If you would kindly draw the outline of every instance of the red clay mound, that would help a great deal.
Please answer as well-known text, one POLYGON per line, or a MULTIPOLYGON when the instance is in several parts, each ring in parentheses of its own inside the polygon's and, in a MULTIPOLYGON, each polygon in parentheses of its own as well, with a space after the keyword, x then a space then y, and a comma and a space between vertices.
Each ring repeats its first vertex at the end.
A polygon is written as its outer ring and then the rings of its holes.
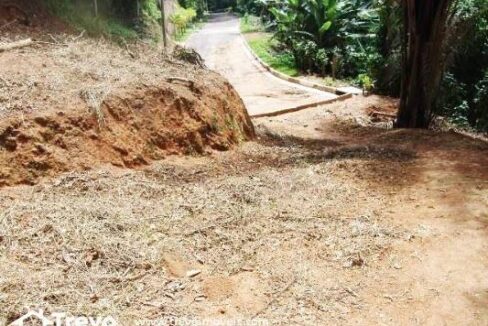
POLYGON ((21 116, 10 116, 0 121, 0 186, 19 184, 33 184, 42 177, 55 175, 63 171, 76 170, 85 170, 102 163, 106 163, 124 167, 137 167, 162 158, 169 154, 190 153, 201 154, 210 149, 225 150, 242 141, 250 139, 254 136, 254 129, 242 101, 232 87, 222 79, 214 79, 212 83, 204 82, 195 83, 163 82, 156 86, 139 85, 127 90, 113 91, 98 108, 57 111, 46 110, 21 116))

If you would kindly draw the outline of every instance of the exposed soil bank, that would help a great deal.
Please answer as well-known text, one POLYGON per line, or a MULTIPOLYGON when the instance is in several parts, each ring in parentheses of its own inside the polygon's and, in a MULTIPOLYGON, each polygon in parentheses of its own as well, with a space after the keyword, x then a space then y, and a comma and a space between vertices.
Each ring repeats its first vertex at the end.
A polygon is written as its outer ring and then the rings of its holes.
POLYGON ((0 186, 19 184, 34 184, 40 177, 56 175, 60 172, 85 170, 104 163, 130 168, 145 165, 150 161, 160 159, 169 154, 204 154, 208 149, 225 150, 242 141, 250 139, 254 136, 253 126, 241 100, 230 84, 221 79, 210 82, 172 83, 164 81, 156 86, 138 85, 113 91, 101 104, 99 108, 94 107, 82 109, 57 111, 47 110, 35 113, 12 115, 0 121, 0 186))

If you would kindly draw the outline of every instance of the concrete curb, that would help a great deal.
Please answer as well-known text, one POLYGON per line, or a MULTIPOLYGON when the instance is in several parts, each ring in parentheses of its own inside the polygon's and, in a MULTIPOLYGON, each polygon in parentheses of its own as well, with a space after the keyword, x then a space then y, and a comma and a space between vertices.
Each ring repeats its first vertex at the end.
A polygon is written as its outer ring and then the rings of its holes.
POLYGON ((349 93, 345 94, 343 94, 338 96, 338 97, 321 101, 305 104, 291 108, 266 113, 251 115, 249 116, 252 118, 271 117, 289 113, 296 112, 301 110, 318 106, 332 103, 345 100, 351 98, 352 98, 353 94, 349 93))
POLYGON ((276 77, 283 80, 300 85, 306 87, 316 89, 322 91, 339 95, 352 94, 342 91, 337 88, 329 86, 322 85, 308 81, 289 76, 278 71, 274 69, 257 56, 254 52, 249 45, 247 41, 242 33, 240 33, 243 43, 246 48, 252 56, 263 68, 276 77))

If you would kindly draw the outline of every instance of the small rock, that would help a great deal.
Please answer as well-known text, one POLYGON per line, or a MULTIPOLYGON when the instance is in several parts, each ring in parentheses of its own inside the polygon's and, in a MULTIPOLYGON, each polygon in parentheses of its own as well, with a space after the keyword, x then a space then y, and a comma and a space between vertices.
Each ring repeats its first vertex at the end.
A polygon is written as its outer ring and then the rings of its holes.
POLYGON ((200 274, 201 272, 201 270, 189 270, 188 272, 187 270, 186 276, 192 278, 190 277, 194 277, 200 274))
POLYGON ((400 269, 403 267, 398 263, 396 263, 392 266, 396 269, 400 269))
POLYGON ((194 301, 199 302, 203 301, 207 298, 203 295, 200 295, 196 297, 195 296, 194 301))

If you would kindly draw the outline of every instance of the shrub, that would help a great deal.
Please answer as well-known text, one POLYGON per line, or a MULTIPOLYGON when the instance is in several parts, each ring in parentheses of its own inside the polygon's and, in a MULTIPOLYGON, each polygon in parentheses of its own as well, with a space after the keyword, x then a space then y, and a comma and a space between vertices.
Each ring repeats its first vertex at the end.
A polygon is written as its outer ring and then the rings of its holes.
POLYGON ((249 14, 246 13, 240 20, 240 29, 242 33, 263 32, 265 31, 265 27, 260 18, 256 16, 249 14))
POLYGON ((170 17, 170 21, 175 27, 178 35, 179 34, 183 34, 186 30, 190 23, 194 22, 193 21, 197 16, 196 10, 192 8, 188 8, 186 9, 179 6, 178 6, 176 10, 170 17))

